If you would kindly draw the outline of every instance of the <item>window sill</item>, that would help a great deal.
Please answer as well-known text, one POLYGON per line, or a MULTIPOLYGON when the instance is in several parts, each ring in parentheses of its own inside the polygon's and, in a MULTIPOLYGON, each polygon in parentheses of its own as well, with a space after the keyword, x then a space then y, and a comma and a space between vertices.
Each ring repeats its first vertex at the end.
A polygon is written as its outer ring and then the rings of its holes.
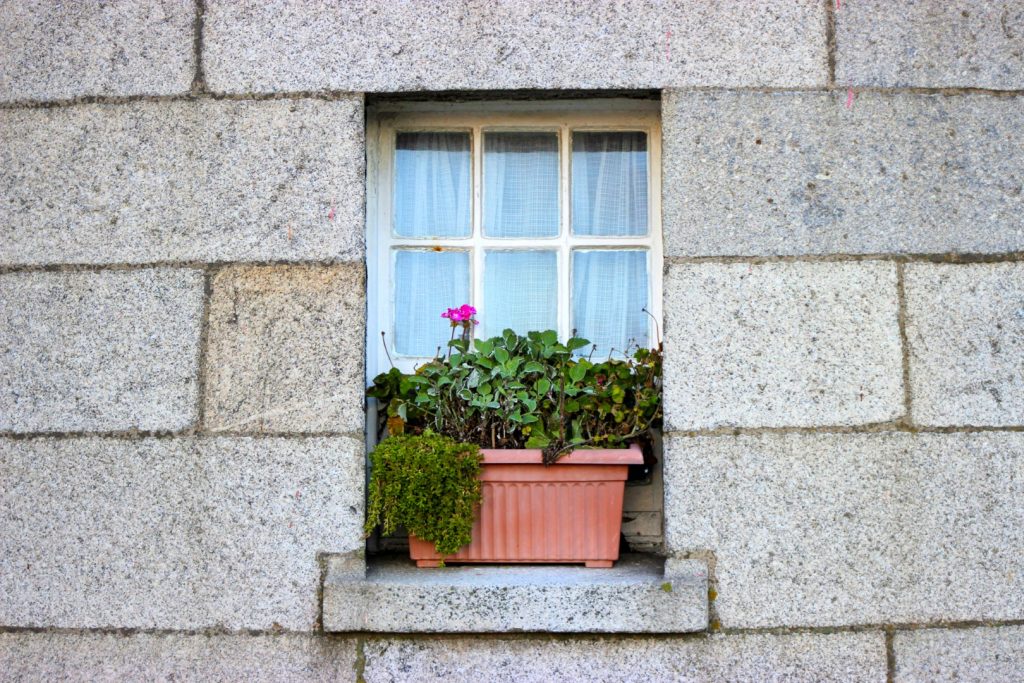
POLYGON ((340 557, 329 561, 323 590, 323 627, 328 632, 494 632, 680 633, 705 630, 708 625, 708 592, 706 563, 696 560, 670 560, 644 555, 624 555, 612 569, 588 569, 576 566, 453 566, 436 569, 417 569, 408 558, 376 558, 369 561, 364 572, 340 557))

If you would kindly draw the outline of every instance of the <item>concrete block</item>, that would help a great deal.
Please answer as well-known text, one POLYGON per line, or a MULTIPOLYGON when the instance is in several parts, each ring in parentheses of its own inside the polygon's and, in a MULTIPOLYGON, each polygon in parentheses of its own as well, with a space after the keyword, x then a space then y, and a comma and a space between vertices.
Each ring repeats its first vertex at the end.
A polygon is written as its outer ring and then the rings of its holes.
POLYGON ((905 288, 907 307, 907 337, 910 355, 911 413, 915 424, 934 426, 983 425, 998 426, 1024 425, 1024 262, 963 265, 939 264, 908 264, 905 268, 905 288))
POLYGON ((1010 683, 1020 680, 1024 667, 1024 626, 1013 626, 949 630, 929 629, 897 632, 894 639, 896 659, 896 680, 900 683, 941 683, 945 682, 1010 683))
POLYGON ((0 264, 98 263, 145 263, 171 261, 360 260, 363 248, 364 200, 364 126, 361 96, 345 96, 334 99, 244 101, 216 100, 153 102, 0 111, 0 225, 5 229, 0 264))
POLYGON ((187 93, 191 87, 195 72, 195 30, 196 4, 191 0, 140 0, 122 3, 86 2, 63 3, 44 0, 1 0, 0 5, 0 102, 63 100, 85 96, 173 95, 187 93))
POLYGON ((839 84, 859 86, 956 88, 962 87, 1015 90, 1024 88, 1024 7, 1016 0, 992 0, 981 3, 970 0, 932 0, 910 3, 895 3, 884 0, 857 0, 842 5, 836 12, 836 79, 839 84))
POLYGON ((647 683, 651 681, 691 681, 698 682, 743 681, 841 682, 864 681, 885 682, 886 674, 884 636, 880 632, 823 634, 698 636, 686 638, 551 639, 547 638, 434 638, 369 640, 365 646, 365 680, 369 683, 385 681, 447 682, 546 683, 553 681, 604 681, 620 683, 647 683))
POLYGON ((318 611, 317 590, 322 576, 317 554, 362 549, 364 459, 362 443, 351 438, 218 438, 76 439, 38 438, 0 441, 0 595, 0 624, 21 627, 98 628, 312 630, 318 611))
POLYGON ((677 437, 666 440, 666 542, 673 553, 702 550, 715 553, 718 590, 715 608, 725 627, 823 626, 950 621, 1016 620, 1024 617, 1024 509, 1020 502, 1024 494, 1024 432, 921 434, 885 432, 862 434, 780 434, 755 436, 677 437))
POLYGON ((351 678, 356 661, 355 640, 294 634, 270 635, 217 635, 78 633, 24 633, 0 633, 0 669, 8 680, 49 682, 58 680, 117 681, 229 681, 335 681, 351 678))
POLYGON ((22 432, 109 430, 177 430, 192 426, 197 418, 199 341, 202 316, 203 272, 193 269, 156 268, 125 271, 76 272, 17 272, 0 275, 0 401, 0 430, 22 432))
POLYGON ((216 92, 290 92, 312 90, 363 91, 644 88, 691 85, 731 87, 765 86, 816 87, 827 83, 824 5, 816 0, 777 1, 752 5, 741 0, 714 3, 646 2, 636 0, 577 3, 570 0, 522 0, 500 3, 472 0, 430 4, 382 3, 373 1, 284 3, 208 1, 204 29, 203 67, 209 87, 216 92))
POLYGON ((886 422, 905 413, 895 267, 893 263, 864 261, 831 263, 697 264, 670 264, 665 281, 665 337, 664 394, 666 430, 697 430, 724 427, 762 427, 848 425, 886 422))
POLYGON ((669 92, 663 100, 664 169, 663 222, 667 256, 922 253, 997 253, 1024 250, 1024 156, 1017 151, 1024 129, 1024 110, 1020 99, 976 95, 949 96, 858 92, 849 108, 846 93, 669 92))
POLYGON ((214 277, 209 323, 205 392, 205 425, 208 429, 235 432, 363 432, 365 282, 361 263, 324 267, 316 266, 228 267, 214 277))
POLYGON ((706 630, 708 623, 708 577, 705 562, 690 559, 676 564, 671 575, 665 574, 663 561, 651 556, 627 555, 609 569, 591 569, 575 566, 452 566, 435 569, 418 569, 409 559, 375 559, 363 576, 353 572, 349 562, 329 563, 324 589, 323 618, 325 631, 359 631, 421 633, 517 632, 672 633, 706 630))

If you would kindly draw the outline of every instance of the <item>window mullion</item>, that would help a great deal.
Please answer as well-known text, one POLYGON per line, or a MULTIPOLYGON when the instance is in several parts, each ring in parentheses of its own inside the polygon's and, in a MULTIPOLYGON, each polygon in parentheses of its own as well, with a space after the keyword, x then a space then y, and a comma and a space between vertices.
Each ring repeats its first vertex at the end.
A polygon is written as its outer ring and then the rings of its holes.
POLYGON ((560 127, 560 222, 558 264, 558 308, 559 336, 564 339, 568 339, 571 333, 571 291, 570 222, 571 218, 570 203, 570 158, 571 150, 570 127, 564 122, 560 127))
POLYGON ((483 149, 482 126, 474 126, 472 130, 472 154, 473 199, 472 224, 471 284, 470 297, 472 301, 472 305, 486 315, 487 311, 483 311, 484 301, 483 281, 484 251, 482 243, 483 234, 482 223, 482 199, 483 149))

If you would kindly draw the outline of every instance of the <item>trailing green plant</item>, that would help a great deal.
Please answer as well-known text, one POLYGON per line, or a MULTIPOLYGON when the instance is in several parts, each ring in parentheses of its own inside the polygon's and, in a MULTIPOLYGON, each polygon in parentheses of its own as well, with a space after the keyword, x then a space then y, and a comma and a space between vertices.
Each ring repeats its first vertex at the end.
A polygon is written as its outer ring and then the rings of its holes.
POLYGON ((581 355, 592 344, 586 339, 573 337, 561 344, 555 331, 531 332, 522 337, 510 329, 491 339, 473 341, 469 333, 473 319, 453 321, 453 337, 446 353, 417 368, 412 374, 393 369, 376 377, 367 394, 380 400, 390 433, 422 433, 428 430, 485 448, 542 448, 546 464, 553 463, 559 456, 576 447, 616 447, 647 438, 652 427, 660 426, 662 350, 641 348, 620 357, 596 362, 581 355), (464 330, 457 338, 454 333, 458 325, 464 330))
POLYGON ((475 508, 481 501, 481 483, 478 477, 482 458, 476 445, 458 442, 448 437, 426 431, 421 434, 403 434, 391 435, 379 443, 370 455, 372 465, 365 532, 369 535, 379 524, 385 534, 393 533, 399 525, 420 539, 434 543, 437 551, 443 555, 453 554, 470 542, 475 508))

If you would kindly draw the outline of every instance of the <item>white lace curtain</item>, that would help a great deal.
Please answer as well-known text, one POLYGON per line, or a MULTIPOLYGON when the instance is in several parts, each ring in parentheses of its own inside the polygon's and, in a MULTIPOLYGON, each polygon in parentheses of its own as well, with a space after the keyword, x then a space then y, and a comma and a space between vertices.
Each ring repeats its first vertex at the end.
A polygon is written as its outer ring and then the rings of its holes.
MULTIPOLYGON (((571 327, 597 345, 596 359, 648 341, 649 319, 643 310, 648 301, 648 252, 642 248, 574 249, 570 258, 571 273, 558 275, 558 243, 537 242, 517 245, 536 248, 489 249, 484 253, 479 335, 488 338, 509 327, 519 332, 557 328, 559 283, 571 289, 571 327)), ((486 132, 483 139, 483 235, 524 240, 558 237, 559 231, 559 137, 554 132, 486 132)), ((403 238, 468 237, 472 231, 470 134, 454 132, 399 133, 396 140, 394 210, 395 233, 403 238)), ((583 132, 573 133, 571 193, 572 229, 575 235, 608 236, 644 236, 648 230, 647 140, 644 132, 583 132)), ((440 312, 470 301, 470 252, 457 250, 434 251, 403 248, 394 252, 395 349, 402 355, 429 357, 448 340, 450 329, 440 312)))
POLYGON ((545 132, 495 132, 484 134, 483 203, 483 232, 488 237, 511 238, 537 238, 557 236, 559 231, 559 159, 557 134, 545 132))
POLYGON ((450 132, 412 132, 397 134, 395 157, 394 218, 395 234, 404 237, 467 237, 471 231, 470 137, 468 133, 450 132))
POLYGON ((644 310, 648 300, 647 252, 643 250, 578 250, 572 254, 572 325, 579 336, 589 339, 597 347, 593 358, 607 358, 614 348, 619 356, 629 346, 648 345, 649 318, 644 310))
POLYGON ((612 236, 645 235, 648 229, 647 136, 641 132, 575 132, 573 136, 572 177, 572 217, 573 231, 579 235, 612 236))
POLYGON ((404 356, 432 357, 439 346, 445 347, 450 336, 449 322, 439 316, 447 307, 460 305, 469 301, 469 253, 462 251, 446 251, 442 252, 409 250, 399 250, 395 255, 394 303, 395 307, 395 349, 404 356))

